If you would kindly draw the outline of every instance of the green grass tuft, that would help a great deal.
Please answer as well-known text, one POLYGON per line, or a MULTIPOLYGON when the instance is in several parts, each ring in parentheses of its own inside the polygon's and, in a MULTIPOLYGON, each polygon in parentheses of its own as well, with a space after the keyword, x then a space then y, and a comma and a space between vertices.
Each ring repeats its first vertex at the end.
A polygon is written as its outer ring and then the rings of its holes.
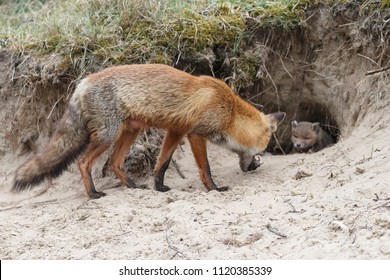
POLYGON ((166 1, 144 0, 78 0, 53 1, 43 0, 15 0, 0 6, 6 12, 0 23, 3 27, 0 32, 1 42, 5 46, 22 51, 33 49, 49 53, 53 52, 65 55, 82 55, 86 53, 93 54, 104 61, 109 60, 120 63, 125 61, 130 62, 167 61, 164 57, 177 53, 187 52, 193 54, 216 44, 225 43, 237 47, 246 31, 245 21, 250 17, 269 25, 279 25, 287 28, 299 24, 302 14, 302 10, 293 9, 300 1, 241 1, 237 0, 225 1, 186 1, 174 0, 166 1))
MULTIPOLYGON (((0 19, 0 47, 6 47, 20 53, 31 52, 42 54, 58 54, 65 57, 68 65, 81 74, 85 65, 92 61, 103 66, 130 63, 157 63, 172 64, 184 58, 200 59, 208 54, 209 50, 217 46, 223 46, 232 55, 241 57, 239 68, 244 70, 243 79, 249 80, 256 75, 256 60, 250 53, 238 53, 250 40, 254 29, 262 26, 282 28, 288 30, 305 23, 305 10, 321 3, 357 2, 352 0, 327 1, 309 0, 283 0, 277 1, 255 0, 166 0, 65 0, 61 1, 49 0, 13 0, 0 2, 0 8, 3 15, 0 19)), ((389 4, 389 0, 383 0, 378 4, 383 7, 389 4)), ((374 0, 361 1, 371 4, 374 0)))

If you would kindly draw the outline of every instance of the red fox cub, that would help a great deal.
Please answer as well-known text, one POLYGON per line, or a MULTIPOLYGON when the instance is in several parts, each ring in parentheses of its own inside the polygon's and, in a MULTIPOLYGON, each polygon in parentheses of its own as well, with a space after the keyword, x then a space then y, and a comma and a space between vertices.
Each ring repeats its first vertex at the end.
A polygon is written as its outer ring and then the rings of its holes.
POLYGON ((332 144, 333 142, 332 138, 320 127, 320 123, 300 122, 298 123, 295 119, 292 123, 292 132, 291 139, 293 146, 292 152, 307 152, 311 151, 315 152, 320 150, 332 144))
POLYGON ((100 198, 105 193, 96 191, 91 175, 92 167, 98 157, 113 144, 114 149, 110 159, 110 164, 115 174, 125 186, 132 188, 145 188, 137 184, 124 173, 123 166, 126 153, 135 140, 141 129, 153 127, 165 129, 166 133, 155 169, 154 180, 156 190, 164 192, 170 189, 164 185, 164 175, 176 147, 181 141, 183 137, 187 136, 199 170, 201 180, 208 190, 224 191, 228 188, 218 188, 212 179, 206 151, 206 140, 225 147, 238 154, 240 167, 244 172, 255 169, 260 166, 258 155, 265 150, 272 134, 286 115, 281 112, 265 115, 233 92, 223 81, 207 76, 195 76, 165 65, 149 64, 145 65, 128 65, 111 67, 86 77, 78 84, 66 110, 46 148, 21 165, 16 172, 13 187, 17 191, 28 188, 39 183, 45 179, 57 177, 81 154, 78 165, 88 196, 92 198, 100 198))

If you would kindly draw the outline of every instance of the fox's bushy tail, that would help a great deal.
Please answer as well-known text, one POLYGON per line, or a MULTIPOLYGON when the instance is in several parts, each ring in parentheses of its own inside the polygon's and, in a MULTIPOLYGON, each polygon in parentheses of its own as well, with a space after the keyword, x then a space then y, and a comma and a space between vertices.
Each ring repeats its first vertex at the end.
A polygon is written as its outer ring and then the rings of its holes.
POLYGON ((85 148, 89 141, 89 135, 86 122, 82 114, 80 106, 74 103, 71 103, 64 114, 57 127, 46 148, 41 151, 19 167, 16 172, 12 190, 19 191, 29 188, 40 183, 46 178, 54 178, 60 175, 81 153, 85 148))

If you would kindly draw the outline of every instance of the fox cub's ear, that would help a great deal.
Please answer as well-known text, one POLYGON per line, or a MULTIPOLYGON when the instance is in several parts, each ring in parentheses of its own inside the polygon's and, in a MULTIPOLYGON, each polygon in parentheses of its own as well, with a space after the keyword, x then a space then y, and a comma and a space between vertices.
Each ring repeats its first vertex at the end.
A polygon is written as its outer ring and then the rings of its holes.
POLYGON ((295 120, 294 120, 291 122, 292 128, 296 128, 298 125, 297 121, 295 120))
POLYGON ((282 112, 279 112, 275 113, 271 113, 266 116, 270 119, 269 120, 270 128, 271 132, 275 132, 277 129, 278 124, 283 121, 286 115, 286 113, 282 112))
POLYGON ((313 131, 314 131, 318 134, 320 131, 320 123, 318 122, 312 124, 313 131))

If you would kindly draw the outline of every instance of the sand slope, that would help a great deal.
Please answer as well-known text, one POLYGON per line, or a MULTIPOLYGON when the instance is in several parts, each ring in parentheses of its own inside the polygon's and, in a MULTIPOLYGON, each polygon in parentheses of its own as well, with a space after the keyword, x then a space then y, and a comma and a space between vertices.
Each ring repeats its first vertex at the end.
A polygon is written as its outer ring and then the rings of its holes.
POLYGON ((265 155, 262 159, 264 163, 258 170, 245 174, 240 171, 236 155, 214 146, 209 146, 211 168, 216 182, 219 186, 228 185, 232 188, 226 193, 211 192, 207 193, 200 181, 188 144, 175 152, 175 158, 187 178, 183 180, 172 166, 167 170, 166 183, 173 188, 169 193, 160 193, 153 190, 133 190, 117 185, 117 178, 101 178, 99 169, 104 161, 98 163, 94 175, 97 188, 106 192, 107 196, 97 200, 88 200, 75 164, 59 178, 50 183, 46 182, 33 190, 16 194, 9 191, 15 169, 24 159, 6 153, 0 160, 0 259, 390 259, 390 194, 389 189, 390 169, 389 156, 390 130, 386 124, 388 120, 371 115, 350 136, 333 146, 315 154, 300 154, 284 156, 265 155))

